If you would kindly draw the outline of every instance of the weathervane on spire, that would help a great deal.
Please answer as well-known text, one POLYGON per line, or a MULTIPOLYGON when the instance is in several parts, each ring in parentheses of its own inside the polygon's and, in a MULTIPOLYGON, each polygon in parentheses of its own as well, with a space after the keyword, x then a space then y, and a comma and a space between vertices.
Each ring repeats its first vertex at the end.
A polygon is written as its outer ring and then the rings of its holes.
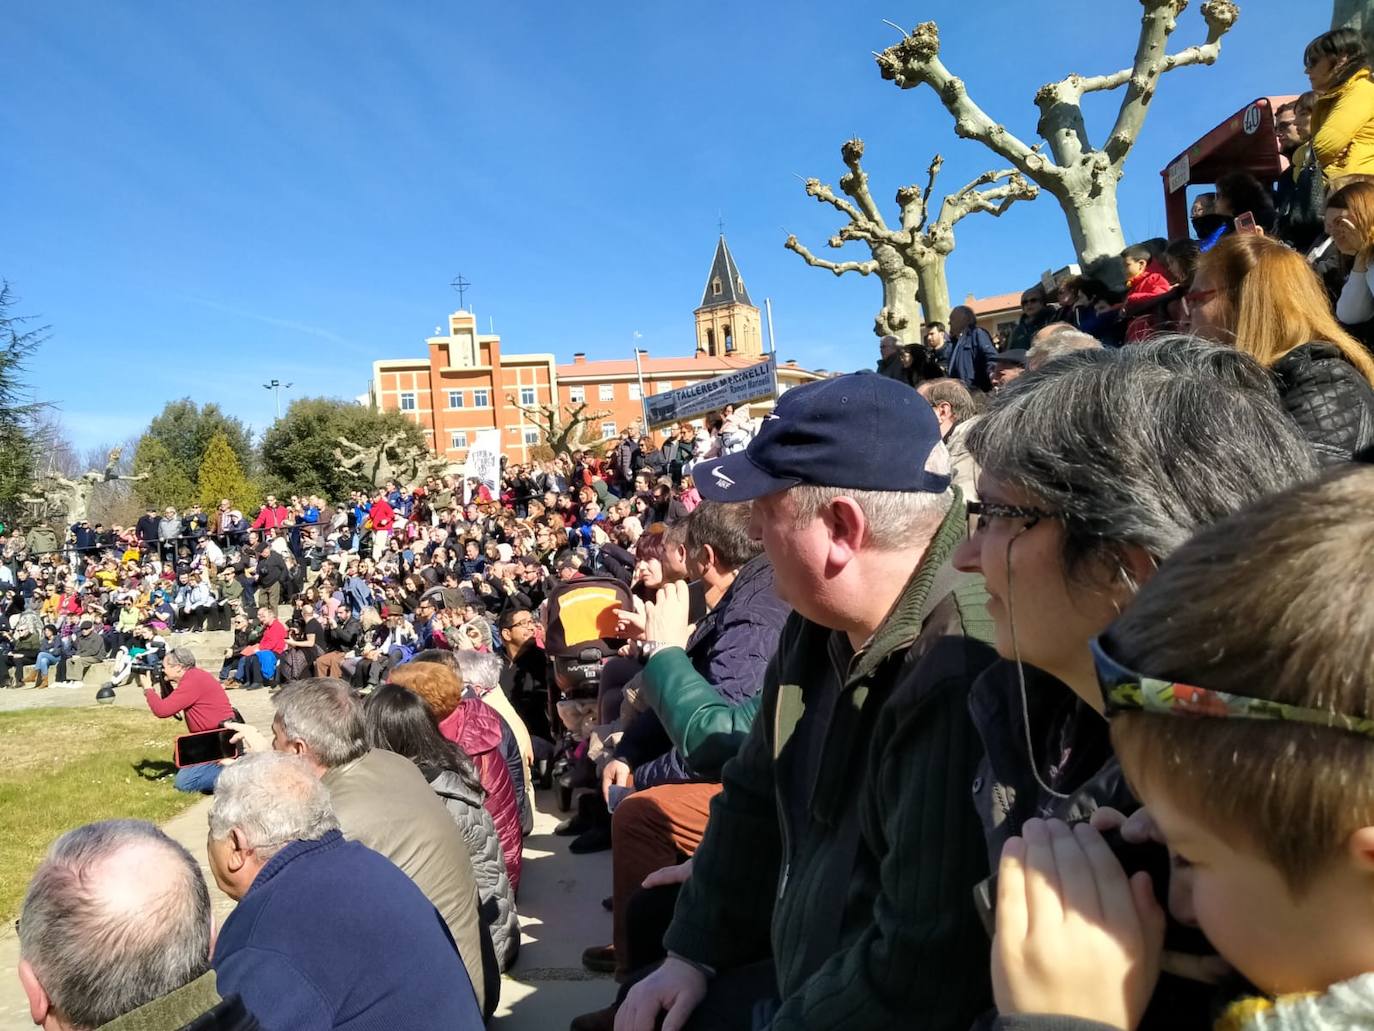
POLYGON ((720 235, 724 236, 724 229, 726 224, 723 218, 723 213, 718 212, 718 226, 720 235))
POLYGON ((460 274, 451 282, 451 286, 459 293, 460 299, 460 310, 466 310, 464 300, 465 292, 473 285, 460 274))

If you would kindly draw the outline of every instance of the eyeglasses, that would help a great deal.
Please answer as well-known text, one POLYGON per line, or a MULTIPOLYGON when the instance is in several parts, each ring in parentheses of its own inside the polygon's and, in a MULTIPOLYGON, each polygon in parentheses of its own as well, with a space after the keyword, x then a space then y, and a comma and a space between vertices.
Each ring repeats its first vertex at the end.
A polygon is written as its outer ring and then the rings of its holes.
POLYGON ((1214 297, 1220 292, 1216 289, 1205 289, 1192 291, 1186 294, 1184 300, 1191 306, 1202 305, 1214 297))
POLYGON ((1222 719, 1236 719, 1293 722, 1336 729, 1374 739, 1374 720, 1287 704, 1271 700, 1242 696, 1144 675, 1131 670, 1106 653, 1101 636, 1091 642, 1090 647, 1107 717, 1132 710, 1159 715, 1222 719))
POLYGON ((1033 507, 971 501, 966 503, 967 514, 976 519, 976 531, 981 532, 988 528, 992 519, 1001 518, 1022 521, 1026 523, 1027 528, 1032 527, 1042 520, 1062 518, 1062 515, 1033 507))

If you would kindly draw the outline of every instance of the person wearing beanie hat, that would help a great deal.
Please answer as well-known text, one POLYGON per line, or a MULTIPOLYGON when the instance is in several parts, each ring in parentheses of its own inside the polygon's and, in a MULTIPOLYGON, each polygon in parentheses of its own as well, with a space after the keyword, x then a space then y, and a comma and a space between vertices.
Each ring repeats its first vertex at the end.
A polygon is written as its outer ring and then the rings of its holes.
MULTIPOLYGON (((923 1027, 966 1027, 991 999, 987 984, 966 971, 987 968, 987 944, 973 906, 952 907, 950 899, 966 899, 988 869, 979 820, 966 795, 982 749, 967 713, 968 689, 994 659, 982 577, 955 572, 949 560, 967 533, 967 515, 931 405, 904 383, 863 371, 797 387, 782 395, 745 451, 697 464, 692 473, 704 499, 728 503, 752 501, 750 529, 773 565, 776 593, 795 610, 783 630, 760 694, 739 707, 708 700, 682 726, 749 727, 730 765, 664 941, 669 959, 630 990, 615 1019, 620 1031, 650 1031, 662 1010, 672 1009, 679 1026, 739 1026, 740 1014, 765 1013, 772 1027, 896 1027, 920 1011, 923 1027)), ((665 587, 646 617, 647 675, 660 680, 664 699, 675 696, 672 668, 683 668, 687 592, 665 587)))

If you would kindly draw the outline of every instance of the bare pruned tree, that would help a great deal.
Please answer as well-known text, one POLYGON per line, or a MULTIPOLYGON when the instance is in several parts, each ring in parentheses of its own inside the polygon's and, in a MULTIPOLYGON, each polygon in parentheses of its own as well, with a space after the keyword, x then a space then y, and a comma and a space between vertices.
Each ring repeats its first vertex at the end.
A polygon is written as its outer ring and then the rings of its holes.
POLYGON ((1208 31, 1205 42, 1169 54, 1168 43, 1189 0, 1141 0, 1144 10, 1132 66, 1106 75, 1086 76, 1075 73, 1040 88, 1034 100, 1041 113, 1036 131, 1043 142, 1029 146, 986 112, 973 99, 963 80, 950 72, 941 59, 940 34, 934 21, 919 25, 899 43, 875 55, 881 76, 905 90, 927 84, 953 118, 956 135, 977 141, 1012 164, 1018 171, 1056 198, 1064 212, 1078 259, 1090 269, 1118 256, 1125 245, 1117 204, 1117 190, 1126 160, 1139 137, 1162 74, 1191 65, 1210 65, 1218 59, 1222 39, 1240 16, 1234 0, 1205 0, 1200 9, 1208 31), (1100 147, 1092 145, 1081 103, 1087 94, 1121 89, 1126 88, 1114 124, 1100 147))
POLYGON ((542 445, 548 447, 553 454, 572 455, 584 441, 586 432, 612 413, 602 410, 588 412, 588 403, 584 402, 577 405, 540 404, 527 406, 517 403, 513 395, 507 395, 507 402, 526 416, 539 430, 542 445))
POLYGON ((902 186, 895 195, 901 217, 897 228, 889 227, 869 190, 867 173, 863 169, 864 141, 856 138, 843 143, 840 154, 849 171, 840 180, 840 189, 849 199, 837 195, 832 187, 814 178, 806 180, 806 193, 850 218, 827 245, 837 249, 854 240, 869 246, 871 261, 833 262, 817 257, 791 234, 784 245, 813 266, 826 269, 839 276, 852 271, 865 276, 875 273, 882 283, 884 304, 874 321, 875 335, 894 335, 906 342, 918 341, 922 310, 927 321, 948 322, 950 302, 946 270, 947 259, 955 248, 954 227, 966 216, 980 211, 999 218, 1015 201, 1035 199, 1040 190, 1014 169, 986 172, 954 193, 945 197, 933 219, 931 200, 944 159, 938 154, 930 163, 925 187, 902 186))

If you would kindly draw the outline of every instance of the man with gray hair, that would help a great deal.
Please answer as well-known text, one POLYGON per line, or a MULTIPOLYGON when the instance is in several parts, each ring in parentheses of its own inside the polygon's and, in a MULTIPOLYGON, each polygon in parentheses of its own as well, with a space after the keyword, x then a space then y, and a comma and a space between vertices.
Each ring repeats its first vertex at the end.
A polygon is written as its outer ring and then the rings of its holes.
POLYGON ((879 375, 902 382, 907 382, 906 375, 901 364, 902 341, 894 335, 884 335, 879 342, 879 350, 880 356, 876 368, 879 375))
POLYGON ((954 484, 959 488, 966 502, 978 500, 977 481, 979 470, 967 446, 966 439, 969 432, 981 417, 978 405, 969 389, 959 380, 943 378, 920 384, 917 391, 930 405, 938 421, 942 439, 949 453, 954 484))
POLYGON ((221 997, 210 958, 213 930, 209 894, 198 864, 186 850, 150 823, 133 820, 111 820, 85 825, 63 835, 53 844, 31 879, 18 924, 20 948, 19 977, 35 1025, 62 1030, 180 1028, 193 1022, 199 1030, 252 1031, 260 1026, 237 996, 221 997))
POLYGON ((1026 358, 1026 368, 1029 373, 1035 371, 1050 361, 1065 355, 1085 350, 1102 349, 1102 343, 1094 337, 1066 323, 1059 322, 1046 326, 1035 334, 1026 358))
POLYGON ((950 339, 941 358, 950 377, 959 380, 971 389, 987 392, 992 390, 992 365, 997 359, 998 353, 989 333, 978 325, 971 307, 961 305, 951 310, 950 317, 950 339))
POLYGON ((357 841, 344 841, 327 789, 304 758, 269 751, 250 755, 224 770, 209 815, 208 857, 216 883, 239 904, 224 924, 215 947, 214 966, 221 985, 240 994, 268 1028, 286 1031, 324 1031, 378 1027, 441 1031, 480 1031, 482 1020, 474 991, 444 920, 419 888, 389 860, 357 841))
MULTIPOLYGON (((967 898, 987 869, 980 824, 966 794, 982 750, 966 709, 970 683, 997 656, 978 638, 990 636, 982 579, 953 571, 948 560, 966 536, 966 516, 932 407, 908 387, 868 372, 811 383, 785 393, 745 452, 699 464, 693 476, 704 499, 725 502, 753 500, 750 530, 773 564, 776 595, 793 609, 765 675, 759 712, 738 753, 722 770, 723 786, 664 942, 670 958, 631 989, 615 1018, 616 1031, 650 1031, 663 1010, 677 1027, 746 1028, 762 1008, 769 1027, 897 1027, 919 1014, 923 1028, 966 1028, 991 999, 987 983, 966 973, 987 965, 987 943, 972 905, 950 914, 949 898, 967 898)), ((651 666, 660 647, 648 633, 651 666)))
POLYGON ((499 993, 499 974, 493 950, 489 957, 482 938, 486 928, 479 918, 477 892, 470 855, 461 834, 441 801, 412 762, 389 751, 367 747, 361 704, 346 683, 332 678, 312 678, 288 686, 277 696, 271 749, 300 755, 328 789, 342 834, 383 854, 407 874, 441 913, 461 955, 484 1016, 494 1011, 499 993))
MULTIPOLYGON (((145 689, 145 699, 150 710, 161 719, 183 714, 188 733, 197 733, 217 729, 235 718, 235 712, 221 683, 208 672, 198 668, 196 657, 190 649, 182 647, 173 649, 163 657, 163 673, 166 681, 175 687, 165 698, 156 688, 145 689)), ((222 768, 217 762, 179 768, 173 784, 179 791, 212 793, 222 768)))

